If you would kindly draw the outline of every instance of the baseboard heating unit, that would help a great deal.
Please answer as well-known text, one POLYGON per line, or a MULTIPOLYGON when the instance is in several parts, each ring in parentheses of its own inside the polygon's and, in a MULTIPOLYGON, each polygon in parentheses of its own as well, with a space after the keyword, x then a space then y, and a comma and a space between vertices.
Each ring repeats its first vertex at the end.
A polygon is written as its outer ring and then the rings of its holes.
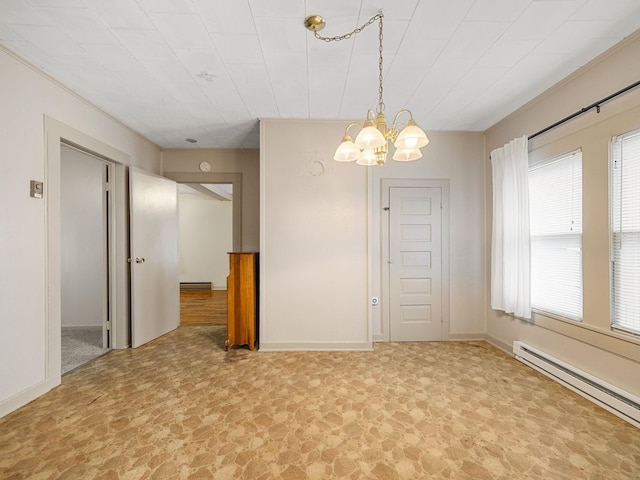
POLYGON ((576 368, 537 349, 519 341, 513 341, 513 352, 516 359, 563 385, 635 426, 640 428, 640 398, 576 368))

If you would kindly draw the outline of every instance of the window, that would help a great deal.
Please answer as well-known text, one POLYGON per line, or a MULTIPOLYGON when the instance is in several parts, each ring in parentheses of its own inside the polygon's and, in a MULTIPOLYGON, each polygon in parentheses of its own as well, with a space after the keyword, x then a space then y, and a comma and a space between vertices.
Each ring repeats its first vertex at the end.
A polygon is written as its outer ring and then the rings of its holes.
POLYGON ((640 334, 640 136, 640 130, 616 137, 611 144, 611 176, 610 174, 612 247, 611 270, 612 327, 640 334))
POLYGON ((531 303, 533 308, 576 320, 582 320, 582 156, 580 151, 576 151, 529 167, 530 223, 531 247, 531 303))

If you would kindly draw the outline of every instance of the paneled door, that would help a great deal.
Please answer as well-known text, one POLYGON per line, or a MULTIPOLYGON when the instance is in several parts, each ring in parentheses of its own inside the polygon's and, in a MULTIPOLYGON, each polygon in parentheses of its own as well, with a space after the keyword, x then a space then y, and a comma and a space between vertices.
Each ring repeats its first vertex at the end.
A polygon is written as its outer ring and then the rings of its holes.
POLYGON ((130 248, 132 317, 131 322, 132 344, 134 348, 144 344, 178 327, 179 323, 179 273, 177 199, 177 185, 175 181, 132 167, 130 171, 130 228, 131 244, 130 248))
POLYGON ((391 187, 389 195, 389 259, 390 341, 427 341, 442 340, 442 189, 434 187, 391 187))

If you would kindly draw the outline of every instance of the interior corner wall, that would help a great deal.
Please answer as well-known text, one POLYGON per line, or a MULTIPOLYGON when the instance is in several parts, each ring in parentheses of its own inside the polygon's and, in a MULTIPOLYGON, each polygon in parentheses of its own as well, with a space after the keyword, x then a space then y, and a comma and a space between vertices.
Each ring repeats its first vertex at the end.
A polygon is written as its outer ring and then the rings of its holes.
POLYGON ((164 175, 179 181, 177 175, 195 183, 215 183, 214 178, 220 174, 241 175, 242 183, 241 203, 242 207, 241 216, 241 241, 242 251, 249 252, 256 252, 260 249, 259 222, 259 149, 168 149, 162 151, 162 170, 164 175), (211 166, 211 171, 207 173, 200 171, 199 164, 204 161, 208 162, 211 166))
POLYGON ((59 191, 59 172, 53 171, 54 163, 48 162, 45 132, 45 116, 125 153, 131 164, 156 173, 160 171, 160 152, 157 146, 122 125, 95 107, 83 100, 16 56, 0 47, 0 181, 0 205, 7 207, 0 209, 0 253, 3 272, 0 278, 0 416, 17 408, 60 383, 59 350, 50 348, 60 328, 60 264, 49 260, 60 252, 50 250, 49 232, 60 231, 60 214, 50 216, 48 206, 60 200, 49 195, 49 191, 59 191), (29 197, 30 180, 44 181, 44 199, 29 197), (51 356, 57 352, 58 370, 51 356))
POLYGON ((344 134, 345 121, 263 120, 261 124, 260 175, 261 212, 260 219, 261 237, 260 260, 260 349, 265 350, 369 350, 372 346, 369 322, 368 293, 368 192, 367 169, 355 165, 336 162, 332 159, 336 144, 344 134))
MULTIPOLYGON (((524 322, 490 309, 489 290, 487 290, 487 335, 497 344, 509 350, 514 340, 523 341, 635 395, 640 396, 640 337, 612 331, 610 323, 608 169, 609 165, 609 143, 613 136, 640 128, 640 87, 602 105, 600 113, 593 110, 530 141, 529 145, 530 157, 536 160, 552 157, 578 149, 582 150, 583 174, 583 323, 564 320, 536 313, 530 322, 524 322)), ((485 234, 487 239, 486 256, 490 260, 492 208, 490 152, 518 136, 529 135, 637 81, 640 77, 640 32, 637 32, 598 58, 485 132, 486 136, 485 160, 487 167, 485 215, 487 219, 485 234)), ((487 265, 487 285, 490 285, 490 269, 487 265)))

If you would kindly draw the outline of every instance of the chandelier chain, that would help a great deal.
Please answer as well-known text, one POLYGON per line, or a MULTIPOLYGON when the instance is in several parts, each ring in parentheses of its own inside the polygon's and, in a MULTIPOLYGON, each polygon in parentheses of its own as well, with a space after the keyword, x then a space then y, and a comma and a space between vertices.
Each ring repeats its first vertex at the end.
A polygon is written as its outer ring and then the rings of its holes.
POLYGON ((378 113, 382 113, 384 111, 383 92, 383 15, 379 13, 379 87, 378 94, 379 92, 378 107, 378 113))
POLYGON ((378 19, 382 22, 383 13, 380 12, 373 17, 369 19, 366 23, 350 32, 345 34, 331 37, 326 37, 319 35, 317 31, 314 31, 314 34, 317 39, 327 42, 339 41, 351 38, 352 36, 361 32, 365 28, 373 23, 378 19))

